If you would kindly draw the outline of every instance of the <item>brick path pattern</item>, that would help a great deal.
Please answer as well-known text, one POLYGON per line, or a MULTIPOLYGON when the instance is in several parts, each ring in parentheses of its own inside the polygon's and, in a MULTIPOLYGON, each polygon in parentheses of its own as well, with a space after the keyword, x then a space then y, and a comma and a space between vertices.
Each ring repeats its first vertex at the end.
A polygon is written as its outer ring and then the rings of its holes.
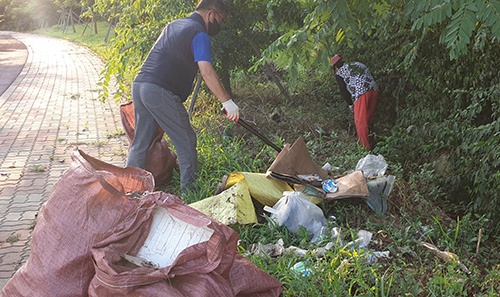
POLYGON ((0 31, 0 95, 0 291, 12 276, 28 258, 30 251, 30 239, 37 212, 49 196, 54 185, 71 164, 71 153, 77 147, 94 158, 119 166, 124 166, 126 157, 128 141, 123 133, 119 111, 119 104, 111 99, 103 103, 98 99, 100 73, 103 68, 103 62, 85 48, 60 39, 30 34, 0 31))

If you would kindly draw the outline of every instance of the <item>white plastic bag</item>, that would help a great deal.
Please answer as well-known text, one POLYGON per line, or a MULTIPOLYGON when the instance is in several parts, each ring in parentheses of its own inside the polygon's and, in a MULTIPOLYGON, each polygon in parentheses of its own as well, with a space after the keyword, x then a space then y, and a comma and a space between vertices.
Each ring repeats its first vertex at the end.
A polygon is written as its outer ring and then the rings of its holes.
POLYGON ((313 240, 317 237, 321 235, 321 231, 322 227, 326 226, 326 219, 321 208, 311 202, 302 192, 290 191, 285 191, 282 198, 272 207, 264 207, 265 210, 271 213, 271 218, 275 220, 280 226, 286 226, 289 231, 296 234, 302 225, 309 233, 313 240))
POLYGON ((369 154, 363 158, 359 160, 356 166, 355 171, 362 170, 365 178, 375 177, 379 177, 384 175, 387 169, 388 165, 385 161, 384 157, 380 154, 376 156, 371 154, 369 154))

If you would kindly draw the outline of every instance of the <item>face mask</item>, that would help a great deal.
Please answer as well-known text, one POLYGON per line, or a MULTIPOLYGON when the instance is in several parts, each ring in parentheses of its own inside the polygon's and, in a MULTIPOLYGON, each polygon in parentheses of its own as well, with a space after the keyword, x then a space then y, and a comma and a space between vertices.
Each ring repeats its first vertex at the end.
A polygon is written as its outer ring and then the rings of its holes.
POLYGON ((213 36, 217 35, 220 31, 221 29, 221 25, 215 20, 214 22, 210 22, 208 25, 208 32, 207 32, 209 36, 213 36))

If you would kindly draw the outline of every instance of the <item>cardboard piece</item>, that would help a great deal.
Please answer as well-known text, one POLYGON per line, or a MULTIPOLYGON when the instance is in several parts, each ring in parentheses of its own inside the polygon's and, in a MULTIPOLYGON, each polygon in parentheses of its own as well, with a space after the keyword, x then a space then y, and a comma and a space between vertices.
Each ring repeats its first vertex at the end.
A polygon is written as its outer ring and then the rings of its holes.
POLYGON ((300 183, 301 180, 297 178, 298 175, 317 174, 319 177, 324 178, 328 176, 328 172, 324 170, 313 162, 305 143, 304 139, 301 135, 291 146, 289 144, 285 144, 283 150, 278 155, 275 160, 268 169, 267 175, 273 175, 281 177, 283 179, 288 179, 292 181, 297 179, 300 180, 293 183, 300 183))
POLYGON ((338 191, 333 193, 325 193, 325 200, 334 200, 339 199, 354 198, 369 199, 369 193, 367 183, 362 171, 355 171, 351 173, 337 179, 336 178, 338 189, 338 191))
POLYGON ((362 171, 357 171, 336 179, 338 190, 333 193, 328 193, 324 191, 321 184, 321 180, 329 178, 328 172, 324 170, 313 162, 302 135, 290 147, 287 143, 267 171, 266 176, 293 184, 296 190, 328 200, 354 198, 369 199, 369 193, 366 181, 362 171), (318 176, 320 181, 316 180, 309 181, 298 177, 301 175, 313 175, 318 176))

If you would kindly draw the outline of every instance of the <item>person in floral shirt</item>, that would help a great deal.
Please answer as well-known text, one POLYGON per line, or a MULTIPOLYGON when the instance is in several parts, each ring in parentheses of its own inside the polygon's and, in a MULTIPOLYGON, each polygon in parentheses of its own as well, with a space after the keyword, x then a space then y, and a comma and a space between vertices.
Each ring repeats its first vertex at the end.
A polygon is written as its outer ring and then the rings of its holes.
POLYGON ((369 140, 369 125, 373 117, 379 92, 379 88, 372 75, 369 71, 366 65, 359 62, 344 63, 342 59, 338 54, 331 58, 332 70, 340 89, 340 93, 350 108, 354 113, 354 120, 356 128, 358 141, 361 144, 368 150, 372 149, 369 140))

